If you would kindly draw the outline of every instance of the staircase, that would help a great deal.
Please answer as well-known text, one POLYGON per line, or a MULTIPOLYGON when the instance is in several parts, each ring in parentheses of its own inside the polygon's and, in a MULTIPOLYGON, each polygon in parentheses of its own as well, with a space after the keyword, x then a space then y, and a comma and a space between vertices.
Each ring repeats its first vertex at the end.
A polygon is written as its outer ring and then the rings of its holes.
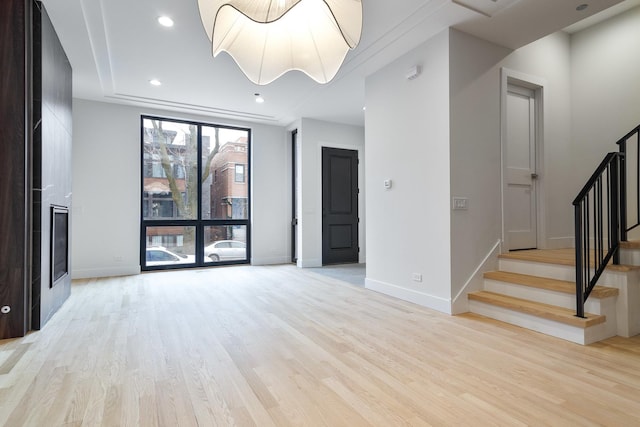
POLYGON ((640 233, 640 124, 615 143, 620 151, 607 154, 574 200, 575 249, 517 251, 499 256, 499 271, 484 273, 484 290, 468 293, 469 311, 581 344, 590 344, 616 335, 630 337, 640 333, 640 242, 629 242, 630 233, 640 233))
MULTIPOLYGON (((640 267, 631 265, 608 265, 585 305, 585 314, 583 318, 576 316, 575 281, 575 251, 570 249, 520 251, 499 255, 499 271, 491 271, 484 274, 484 290, 468 294, 469 308, 471 312, 584 345, 593 343, 614 336, 632 336, 640 332, 640 267)), ((620 257, 625 262, 640 262, 640 244, 625 244, 620 257)))

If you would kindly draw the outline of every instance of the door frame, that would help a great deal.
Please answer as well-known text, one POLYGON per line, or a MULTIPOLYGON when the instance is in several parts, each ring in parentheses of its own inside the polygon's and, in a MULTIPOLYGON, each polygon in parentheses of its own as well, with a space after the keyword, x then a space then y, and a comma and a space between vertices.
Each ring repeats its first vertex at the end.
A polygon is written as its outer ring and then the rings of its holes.
POLYGON ((291 233, 291 262, 297 265, 298 253, 298 246, 297 242, 298 238, 298 196, 297 192, 298 182, 298 161, 297 157, 298 153, 298 130, 295 129, 290 132, 291 138, 291 186, 292 194, 291 233))
POLYGON ((501 71, 501 81, 500 94, 501 98, 500 111, 501 172, 501 220, 502 238, 501 253, 509 253, 509 245, 505 223, 506 202, 505 197, 507 186, 506 144, 507 126, 507 100, 508 84, 524 87, 533 90, 535 94, 535 118, 536 124, 535 155, 537 179, 535 183, 536 193, 536 233, 537 249, 546 249, 545 208, 544 185, 545 181, 544 154, 544 92, 547 84, 545 79, 523 73, 503 67, 501 71))

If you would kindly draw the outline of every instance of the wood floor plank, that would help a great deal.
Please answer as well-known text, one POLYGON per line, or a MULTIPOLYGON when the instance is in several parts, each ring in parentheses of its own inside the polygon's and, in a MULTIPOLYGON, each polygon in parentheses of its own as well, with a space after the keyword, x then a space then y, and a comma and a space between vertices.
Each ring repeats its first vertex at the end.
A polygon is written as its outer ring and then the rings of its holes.
POLYGON ((565 425, 640 425, 640 370, 640 337, 625 339, 617 337, 589 346, 581 346, 474 315, 450 316, 291 266, 257 267, 244 266, 75 281, 70 298, 44 329, 19 340, 0 341, 3 364, 12 357, 10 369, 0 377, 0 426, 50 426, 286 426, 305 425, 320 426, 565 425))

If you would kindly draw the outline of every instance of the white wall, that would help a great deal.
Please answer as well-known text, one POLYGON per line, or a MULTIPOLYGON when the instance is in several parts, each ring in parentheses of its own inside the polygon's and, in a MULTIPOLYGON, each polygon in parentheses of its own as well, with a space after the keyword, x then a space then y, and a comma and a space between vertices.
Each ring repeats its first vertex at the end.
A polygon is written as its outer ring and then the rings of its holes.
POLYGON ((482 271, 496 267, 502 237, 501 114, 501 74, 503 69, 543 85, 543 131, 538 185, 544 200, 542 204, 540 248, 566 247, 573 245, 573 214, 571 202, 604 154, 617 148, 612 143, 640 123, 640 58, 637 54, 640 42, 640 7, 571 36, 563 32, 555 33, 513 52, 455 30, 439 35, 368 78, 366 83, 367 105, 366 122, 368 203, 367 287, 445 311, 466 311, 466 292, 482 286, 482 271), (470 207, 465 211, 450 211, 452 196, 468 197, 470 207), (423 74, 416 81, 405 81, 404 75, 408 67, 423 63, 423 74), (422 285, 410 281, 411 272, 429 273, 422 285), (387 178, 395 179, 394 190, 384 191, 380 184, 387 178), (445 166, 447 156, 442 154, 443 146, 450 150, 450 164, 445 166), (446 131, 439 128, 443 124, 450 126, 450 142, 446 131), (440 230, 450 231, 450 236, 439 235, 440 230), (440 269, 450 267, 450 277, 440 269), (449 98, 441 88, 450 89, 449 98), (450 253, 444 254, 450 241, 450 253), (439 188, 429 187, 435 181, 439 188))
POLYGON ((640 6, 580 32, 573 34, 571 40, 572 54, 571 58, 572 106, 573 148, 575 152, 573 167, 575 173, 580 179, 576 185, 583 185, 607 152, 617 151, 616 141, 640 123, 640 6))
POLYGON ((451 155, 451 196, 468 198, 468 210, 451 210, 451 253, 452 297, 457 299, 463 304, 453 312, 466 311, 466 295, 458 294, 466 284, 465 290, 479 289, 482 284, 481 274, 474 274, 476 269, 485 270, 495 268, 502 230, 501 211, 501 166, 500 117, 500 63, 512 51, 458 31, 452 30, 450 34, 451 155))
POLYGON ((452 196, 468 197, 469 201, 468 211, 451 211, 452 289, 454 312, 466 311, 466 292, 479 288, 482 284, 482 271, 496 267, 496 257, 500 250, 496 246, 502 238, 501 153, 500 109, 501 71, 503 67, 516 73, 525 75, 543 84, 544 95, 542 153, 538 184, 544 198, 542 217, 543 239, 537 243, 539 248, 564 247, 572 243, 573 227, 571 205, 575 193, 571 165, 571 117, 570 113, 571 85, 569 36, 564 33, 553 34, 513 52, 501 47, 451 29, 451 188, 452 196))
POLYGON ((448 30, 366 79, 367 109, 366 115, 368 244, 367 287, 447 312, 466 311, 466 292, 482 285, 482 271, 495 267, 502 237, 501 112, 501 70, 505 68, 530 77, 544 84, 544 135, 539 184, 545 197, 542 213, 544 236, 538 247, 562 246, 571 241, 573 227, 570 203, 575 194, 571 178, 571 148, 569 35, 562 33, 551 35, 514 52, 455 30, 448 30), (470 207, 465 211, 452 211, 452 196, 468 197, 470 207), (406 71, 415 64, 422 65, 422 74, 414 81, 405 80, 406 71), (382 187, 383 179, 394 179, 394 187, 386 192, 382 187), (425 281, 418 283, 411 280, 412 273, 422 273, 425 281))
POLYGON ((164 111, 74 99, 73 110, 73 185, 74 201, 72 231, 72 261, 74 278, 122 275, 139 273, 140 211, 140 115, 145 114, 252 128, 252 264, 288 262, 290 258, 289 236, 290 188, 288 184, 288 167, 286 131, 280 127, 245 123, 164 111))
POLYGON ((290 140, 285 129, 281 127, 250 124, 244 124, 252 129, 252 174, 251 178, 252 192, 252 265, 291 263, 291 230, 290 226, 291 208, 291 185, 290 140))
POLYGON ((481 286, 481 275, 474 272, 495 266, 495 243, 500 237, 501 220, 499 163, 500 149, 500 71, 502 67, 525 74, 544 82, 544 124, 542 168, 539 181, 544 197, 543 216, 544 240, 537 245, 542 248, 565 247, 573 245, 573 214, 571 202, 606 153, 617 149, 613 142, 640 123, 640 56, 631 52, 638 52, 640 45, 640 7, 571 36, 560 31, 508 54, 499 47, 454 30, 451 35, 451 195, 469 197, 469 211, 452 211, 452 292, 454 297, 460 293, 459 301, 453 301, 453 312, 465 311, 466 292, 481 286))
POLYGON ((367 288, 408 300, 445 312, 450 312, 451 284, 450 268, 449 151, 449 34, 446 30, 366 79, 366 103, 365 126, 366 141, 367 225, 367 288), (421 76, 413 80, 407 80, 405 76, 409 68, 416 65, 422 66, 421 76), (385 190, 382 183, 386 179, 392 179, 392 189, 385 190), (412 273, 422 274, 422 283, 412 281, 412 273))
POLYGON ((299 220, 298 229, 298 259, 297 263, 299 267, 317 267, 322 265, 322 147, 327 147, 357 150, 360 161, 359 170, 359 186, 360 190, 359 205, 359 243, 361 249, 359 259, 361 263, 366 262, 365 245, 366 241, 365 232, 366 225, 365 202, 364 129, 360 127, 316 120, 303 117, 297 124, 298 134, 298 168, 299 172, 298 215, 299 220))

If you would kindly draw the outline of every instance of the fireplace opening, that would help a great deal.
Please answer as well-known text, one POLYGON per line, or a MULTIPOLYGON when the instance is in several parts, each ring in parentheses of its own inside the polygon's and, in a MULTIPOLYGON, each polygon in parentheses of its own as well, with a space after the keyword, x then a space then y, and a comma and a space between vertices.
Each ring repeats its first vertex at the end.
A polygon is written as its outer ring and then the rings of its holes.
POLYGON ((52 287, 63 278, 68 275, 68 246, 69 226, 68 215, 69 211, 67 207, 53 205, 51 208, 52 213, 51 218, 51 276, 50 287, 52 287))

